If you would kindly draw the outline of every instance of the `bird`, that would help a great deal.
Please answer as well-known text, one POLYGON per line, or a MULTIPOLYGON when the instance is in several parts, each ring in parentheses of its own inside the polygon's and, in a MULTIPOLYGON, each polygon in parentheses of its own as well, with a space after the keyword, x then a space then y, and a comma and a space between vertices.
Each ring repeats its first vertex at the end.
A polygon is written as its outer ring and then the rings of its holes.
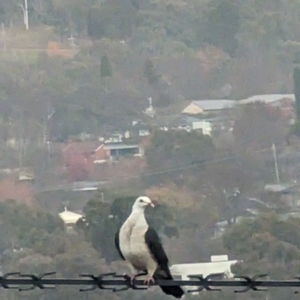
MULTIPOLYGON (((140 196, 134 202, 131 213, 127 219, 116 233, 114 239, 116 248, 120 256, 130 267, 132 275, 130 278, 132 283, 137 276, 146 275, 144 283, 150 285, 151 281, 153 284, 157 279, 168 280, 174 280, 168 266, 169 261, 156 230, 148 225, 144 213, 145 208, 151 206, 153 209, 155 206, 148 196, 140 196)), ((184 295, 183 289, 179 286, 159 286, 165 294, 173 296, 179 299, 184 295)))

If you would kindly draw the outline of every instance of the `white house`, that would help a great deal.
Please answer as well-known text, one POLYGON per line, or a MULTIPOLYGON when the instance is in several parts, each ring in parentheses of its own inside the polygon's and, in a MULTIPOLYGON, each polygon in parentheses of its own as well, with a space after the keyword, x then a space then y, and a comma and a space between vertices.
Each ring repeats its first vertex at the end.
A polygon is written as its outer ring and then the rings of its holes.
POLYGON ((83 215, 69 211, 68 211, 66 207, 65 208, 64 212, 59 213, 59 217, 62 219, 65 224, 67 231, 68 232, 72 232, 73 227, 76 223, 77 221, 83 217, 83 215))

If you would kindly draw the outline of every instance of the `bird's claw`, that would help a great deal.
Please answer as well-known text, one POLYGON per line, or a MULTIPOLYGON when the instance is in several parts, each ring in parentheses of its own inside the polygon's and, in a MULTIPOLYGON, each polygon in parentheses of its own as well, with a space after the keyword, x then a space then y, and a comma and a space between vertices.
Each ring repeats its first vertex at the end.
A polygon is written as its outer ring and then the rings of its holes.
POLYGON ((134 285, 134 282, 136 278, 136 275, 132 275, 134 276, 130 276, 130 279, 131 285, 134 285))
POLYGON ((148 287, 150 287, 150 283, 154 283, 155 282, 153 278, 154 277, 151 277, 147 278, 145 281, 144 279, 144 283, 148 285, 148 287))

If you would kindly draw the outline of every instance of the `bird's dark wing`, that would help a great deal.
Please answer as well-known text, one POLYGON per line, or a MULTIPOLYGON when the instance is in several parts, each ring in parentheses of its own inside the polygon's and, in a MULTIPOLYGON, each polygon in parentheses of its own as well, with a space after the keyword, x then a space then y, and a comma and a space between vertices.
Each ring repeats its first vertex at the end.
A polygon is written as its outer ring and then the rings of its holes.
MULTIPOLYGON (((149 227, 145 234, 145 241, 149 249, 152 256, 157 262, 159 266, 153 276, 155 280, 159 279, 168 280, 174 280, 170 272, 168 265, 168 259, 161 242, 159 237, 157 233, 153 228, 149 227)), ((176 298, 180 299, 184 294, 184 292, 180 286, 159 286, 165 294, 174 296, 176 298)))
POLYGON ((119 241, 119 236, 120 230, 118 230, 118 231, 115 235, 114 241, 115 243, 116 248, 120 256, 124 261, 125 259, 121 251, 119 241))
POLYGON ((152 256, 160 266, 164 266, 168 265, 168 258, 164 250, 160 239, 157 233, 154 228, 150 227, 148 227, 148 229, 145 234, 145 241, 149 249, 152 256))

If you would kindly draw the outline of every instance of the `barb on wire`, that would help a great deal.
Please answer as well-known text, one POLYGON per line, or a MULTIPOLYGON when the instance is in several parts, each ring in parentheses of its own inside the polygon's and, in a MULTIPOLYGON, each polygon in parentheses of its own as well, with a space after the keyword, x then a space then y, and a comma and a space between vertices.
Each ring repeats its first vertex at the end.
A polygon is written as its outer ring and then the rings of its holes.
POLYGON ((188 277, 191 279, 198 279, 202 285, 198 288, 193 290, 189 290, 187 291, 188 293, 199 292, 205 289, 205 290, 210 291, 221 291, 221 289, 214 289, 210 287, 210 285, 209 280, 215 277, 219 276, 219 274, 214 275, 214 274, 209 275, 204 278, 202 274, 200 275, 189 275, 188 277))
MULTIPOLYGON (((93 291, 97 289, 104 290, 109 290, 113 292, 119 292, 131 289, 136 290, 145 290, 149 286, 142 280, 133 280, 127 275, 119 275, 115 273, 107 273, 98 275, 88 274, 80 274, 78 278, 50 278, 49 276, 55 275, 55 272, 49 272, 38 275, 32 274, 22 274, 19 272, 11 272, 0 276, 0 287, 7 289, 17 289, 20 291, 27 291, 37 289, 53 289, 57 286, 82 286, 79 290, 82 292, 93 291)), ((300 288, 300 277, 290 280, 262 280, 268 275, 264 274, 257 275, 252 277, 248 276, 237 276, 232 279, 224 279, 218 280, 215 278, 221 274, 212 274, 205 277, 202 275, 190 275, 188 280, 158 280, 150 285, 158 286, 171 286, 198 287, 194 289, 187 290, 188 293, 197 292, 205 290, 210 291, 220 291, 222 287, 240 287, 240 290, 234 290, 235 293, 242 293, 250 290, 257 291, 264 291, 268 288, 280 287, 295 288, 300 288)), ((138 277, 144 275, 146 274, 139 274, 138 277)))
POLYGON ((42 283, 43 278, 44 278, 47 276, 55 275, 57 273, 55 272, 49 272, 47 273, 42 274, 38 276, 37 276, 33 274, 19 274, 19 277, 22 277, 27 278, 32 280, 32 286, 31 286, 24 288, 19 288, 19 291, 26 291, 33 290, 37 287, 41 289, 54 289, 55 287, 55 285, 49 285, 47 286, 42 283))
POLYGON ((103 284, 103 279, 108 276, 113 276, 116 274, 114 273, 105 273, 107 274, 102 274, 98 276, 92 275, 94 274, 81 274, 78 276, 88 278, 93 279, 94 283, 91 287, 78 290, 81 292, 90 291, 96 290, 98 288, 104 290, 114 290, 114 288, 106 287, 103 284))
POLYGON ((257 279, 266 277, 267 276, 269 275, 265 274, 259 274, 261 275, 256 275, 251 278, 248 276, 235 276, 235 278, 239 279, 243 279, 245 280, 247 284, 245 288, 241 290, 236 290, 233 292, 238 293, 244 293, 250 290, 259 291, 265 291, 268 289, 264 288, 259 288, 259 283, 257 280, 257 279))

